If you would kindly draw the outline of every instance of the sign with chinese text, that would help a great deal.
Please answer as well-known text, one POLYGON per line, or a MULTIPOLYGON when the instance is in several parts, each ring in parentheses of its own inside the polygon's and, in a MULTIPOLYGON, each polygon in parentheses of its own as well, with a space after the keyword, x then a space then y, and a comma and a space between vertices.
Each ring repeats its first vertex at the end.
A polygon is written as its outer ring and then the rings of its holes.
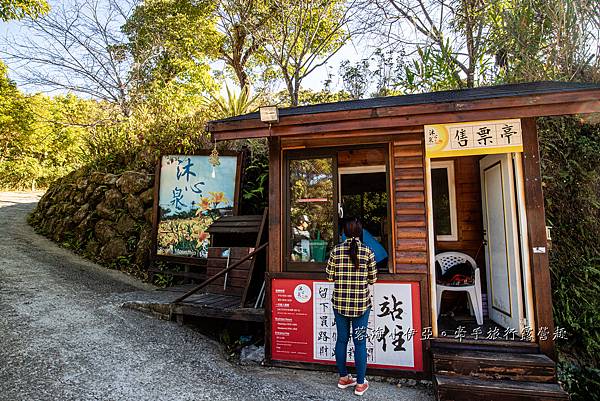
MULTIPOLYGON (((337 334, 331 300, 333 283, 323 281, 286 279, 272 279, 272 299, 271 354, 272 360, 281 360, 331 364, 335 364, 335 346, 337 334)), ((367 356, 368 366, 375 368, 396 369, 422 371, 423 367, 422 354, 420 296, 418 282, 379 282, 374 285, 373 304, 367 329, 367 356)), ((353 364, 354 344, 350 338, 347 359, 349 363, 353 364)))
POLYGON ((426 156, 430 158, 502 153, 523 152, 521 124, 519 119, 512 120, 501 120, 446 124, 430 125, 425 125, 425 140, 426 156))
POLYGON ((206 258, 209 242, 209 234, 206 230, 212 222, 222 216, 232 214, 233 210, 236 190, 238 156, 220 156, 220 164, 213 167, 209 162, 209 156, 201 155, 186 156, 182 155, 170 155, 162 157, 159 181, 159 214, 156 244, 156 254, 160 256, 179 256, 197 258, 206 258))

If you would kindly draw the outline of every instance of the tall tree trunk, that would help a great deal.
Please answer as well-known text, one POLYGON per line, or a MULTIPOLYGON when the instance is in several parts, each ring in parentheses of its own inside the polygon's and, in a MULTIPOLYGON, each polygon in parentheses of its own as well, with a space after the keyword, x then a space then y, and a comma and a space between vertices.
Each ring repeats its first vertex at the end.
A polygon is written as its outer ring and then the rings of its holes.
POLYGON ((247 86, 248 86, 248 76, 244 70, 243 67, 241 67, 235 71, 239 83, 240 89, 241 90, 245 89, 243 88, 247 86))
POLYGON ((299 75, 299 71, 300 70, 296 69, 293 79, 292 83, 291 104, 293 106, 298 106, 299 100, 299 94, 301 79, 299 75))
POLYGON ((472 0, 466 0, 464 8, 465 10, 465 30, 468 59, 467 63, 468 63, 466 72, 467 78, 467 88, 473 88, 475 84, 474 80, 476 59, 474 39, 474 33, 473 20, 472 20, 476 5, 472 0))
POLYGON ((295 99, 294 94, 295 94, 294 85, 290 77, 285 76, 284 78, 286 85, 290 101, 290 105, 293 106, 297 106, 298 102, 297 97, 295 99))

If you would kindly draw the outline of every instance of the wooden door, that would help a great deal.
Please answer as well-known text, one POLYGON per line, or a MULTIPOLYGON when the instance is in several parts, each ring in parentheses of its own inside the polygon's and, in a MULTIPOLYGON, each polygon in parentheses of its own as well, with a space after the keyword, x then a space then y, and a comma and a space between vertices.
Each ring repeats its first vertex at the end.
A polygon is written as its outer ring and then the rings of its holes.
POLYGON ((488 303, 489 315, 492 320, 504 327, 516 330, 516 334, 521 334, 521 318, 523 314, 522 288, 518 229, 513 162, 510 154, 487 155, 480 162, 483 216, 488 303))

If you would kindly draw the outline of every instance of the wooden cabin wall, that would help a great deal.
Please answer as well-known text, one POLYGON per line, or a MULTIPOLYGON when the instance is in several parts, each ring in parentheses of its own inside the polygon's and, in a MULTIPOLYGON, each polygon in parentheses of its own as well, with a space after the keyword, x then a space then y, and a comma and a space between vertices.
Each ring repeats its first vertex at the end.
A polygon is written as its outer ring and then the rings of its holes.
POLYGON ((338 153, 338 168, 351 167, 359 167, 379 165, 385 165, 387 148, 382 148, 357 149, 340 151, 338 153))
POLYGON ((395 243, 395 267, 396 273, 428 273, 426 200, 425 193, 424 136, 423 132, 402 135, 393 141, 393 170, 394 199, 395 243))
POLYGON ((481 195, 479 163, 480 156, 462 156, 450 159, 434 159, 437 160, 454 160, 454 166, 457 214, 457 225, 458 241, 436 241, 436 253, 447 251, 457 251, 465 253, 473 257, 484 272, 485 270, 484 265, 485 261, 483 248, 481 248, 483 237, 483 229, 481 195))

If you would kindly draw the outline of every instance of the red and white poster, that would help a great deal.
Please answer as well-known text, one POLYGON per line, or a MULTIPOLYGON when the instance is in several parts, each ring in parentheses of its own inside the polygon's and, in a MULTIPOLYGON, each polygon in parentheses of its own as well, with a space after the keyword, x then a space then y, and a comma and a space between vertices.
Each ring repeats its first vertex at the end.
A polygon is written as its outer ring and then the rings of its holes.
MULTIPOLYGON (((337 334, 331 300, 333 289, 333 283, 325 281, 290 279, 273 279, 271 283, 272 320, 271 331, 271 358, 275 360, 335 364, 335 346, 337 334)), ((378 281, 374 286, 373 307, 370 314, 367 335, 367 347, 368 363, 369 367, 421 371, 423 370, 421 333, 419 282, 378 281)), ((348 362, 353 362, 354 345, 351 338, 348 344, 348 362)))

